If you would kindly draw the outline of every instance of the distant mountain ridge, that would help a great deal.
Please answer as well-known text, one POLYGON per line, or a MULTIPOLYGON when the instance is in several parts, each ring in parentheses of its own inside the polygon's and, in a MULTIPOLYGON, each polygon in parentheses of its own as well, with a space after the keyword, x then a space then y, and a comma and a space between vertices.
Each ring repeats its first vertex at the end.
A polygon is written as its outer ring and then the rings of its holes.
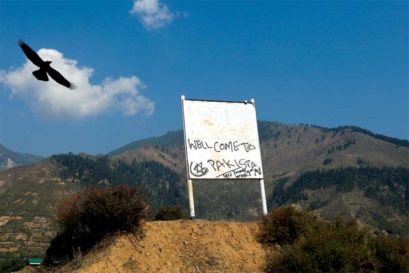
MULTIPOLYGON (((327 128, 308 124, 289 125, 277 122, 259 121, 258 128, 265 176, 281 176, 292 175, 319 168, 359 167, 363 164, 371 166, 409 166, 409 141, 374 133, 356 126, 342 126, 334 128, 327 128)), ((157 161, 180 174, 185 173, 184 143, 182 130, 168 132, 161 136, 135 141, 109 153, 108 156, 129 161, 136 160, 150 160, 157 161)))
POLYGON ((324 130, 333 131, 338 131, 346 129, 350 129, 351 131, 356 132, 362 133, 375 138, 378 139, 386 141, 400 146, 409 147, 409 140, 392 137, 380 134, 374 133, 369 130, 361 128, 361 127, 350 125, 342 126, 331 128, 322 127, 314 125, 310 125, 313 127, 319 128, 324 130))
POLYGON ((175 131, 168 131, 168 132, 161 136, 148 138, 132 142, 118 149, 116 149, 108 153, 107 155, 112 156, 118 155, 128 150, 136 149, 137 148, 144 145, 156 145, 164 147, 169 147, 174 145, 183 144, 183 131, 181 130, 177 130, 175 131))
POLYGON ((12 151, 0 144, 0 170, 3 170, 14 167, 19 166, 37 163, 38 162, 43 159, 45 159, 43 157, 27 153, 20 153, 12 151))
MULTIPOLYGON (((178 129, 180 130, 169 131, 163 135, 155 137, 152 137, 134 141, 110 152, 106 155, 113 156, 118 155, 128 150, 136 149, 141 146, 148 145, 156 145, 160 146, 167 147, 183 144, 184 138, 182 129, 178 129)), ((306 126, 320 129, 324 131, 333 132, 338 132, 344 130, 349 130, 352 132, 358 132, 375 138, 381 140, 394 144, 405 147, 409 147, 409 140, 397 138, 375 133, 371 131, 357 126, 351 125, 346 125, 330 128, 332 127, 326 127, 310 124, 300 124, 292 126, 306 126)), ((272 136, 268 130, 268 128, 271 124, 284 125, 283 123, 266 121, 258 121, 258 125, 259 135, 260 141, 267 139, 272 136)))

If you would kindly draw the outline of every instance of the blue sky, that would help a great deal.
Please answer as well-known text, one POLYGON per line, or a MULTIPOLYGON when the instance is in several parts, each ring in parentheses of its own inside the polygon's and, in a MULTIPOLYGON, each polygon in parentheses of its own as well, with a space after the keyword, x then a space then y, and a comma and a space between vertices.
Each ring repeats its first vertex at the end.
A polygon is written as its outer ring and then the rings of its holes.
POLYGON ((47 155, 70 152, 105 153, 138 139, 162 134, 182 127, 180 96, 184 94, 188 98, 235 100, 256 99, 258 119, 294 124, 307 123, 330 127, 342 125, 356 125, 375 132, 399 138, 409 139, 408 20, 408 1, 302 1, 160 1, 154 0, 122 1, 0 1, 0 144, 16 151, 47 155), (30 66, 16 42, 21 37, 34 49, 53 61, 52 65, 80 87, 72 92, 51 81, 45 83, 36 81, 30 73, 35 69, 30 66))

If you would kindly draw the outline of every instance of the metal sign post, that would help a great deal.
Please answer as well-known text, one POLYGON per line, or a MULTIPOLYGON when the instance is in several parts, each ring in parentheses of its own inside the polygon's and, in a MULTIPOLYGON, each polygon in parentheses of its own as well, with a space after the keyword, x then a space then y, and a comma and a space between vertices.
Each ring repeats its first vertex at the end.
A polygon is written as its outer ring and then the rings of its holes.
POLYGON ((247 101, 222 101, 200 100, 187 100, 185 96, 181 96, 186 162, 190 215, 191 220, 195 218, 195 214, 193 192, 193 180, 205 180, 209 179, 226 180, 259 180, 261 193, 262 209, 263 216, 267 214, 267 209, 260 148, 254 99, 247 101))
POLYGON ((260 179, 260 190, 261 194, 262 208, 263 215, 267 215, 267 208, 265 192, 264 179, 260 179))
POLYGON ((188 179, 188 189, 189 203, 190 215, 190 219, 192 219, 192 221, 195 217, 194 198, 193 191, 193 184, 192 179, 188 179))
MULTIPOLYGON (((195 216, 194 197, 193 192, 193 182, 191 178, 190 180, 189 173, 189 168, 188 161, 186 160, 187 179, 188 185, 188 193, 189 203, 190 219, 193 220, 194 220, 195 216)), ((181 97, 182 109, 183 123, 184 135, 185 133, 185 120, 184 116, 183 105, 185 100, 185 96, 183 94, 181 97)), ((185 143, 185 153, 187 159, 187 157, 187 147, 185 143)), ((186 140, 186 135, 185 138, 186 140)))

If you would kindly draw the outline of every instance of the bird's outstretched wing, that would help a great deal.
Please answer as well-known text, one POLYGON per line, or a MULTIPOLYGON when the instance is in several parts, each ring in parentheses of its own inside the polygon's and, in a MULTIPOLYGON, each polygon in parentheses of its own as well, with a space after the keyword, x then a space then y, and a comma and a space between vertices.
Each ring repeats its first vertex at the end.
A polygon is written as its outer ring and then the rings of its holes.
POLYGON ((44 62, 35 51, 28 46, 23 40, 19 39, 18 42, 19 45, 29 60, 39 67, 43 66, 44 62))
POLYGON ((58 83, 72 90, 76 89, 76 85, 70 82, 62 76, 59 72, 54 69, 50 67, 47 70, 47 72, 51 78, 52 78, 58 83))

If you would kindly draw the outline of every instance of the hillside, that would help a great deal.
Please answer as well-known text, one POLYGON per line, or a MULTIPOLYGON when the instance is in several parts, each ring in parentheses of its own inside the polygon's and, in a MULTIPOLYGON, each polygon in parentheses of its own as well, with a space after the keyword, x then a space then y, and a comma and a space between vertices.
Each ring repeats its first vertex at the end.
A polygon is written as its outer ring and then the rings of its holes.
POLYGON ((3 170, 14 167, 19 166, 27 165, 36 163, 43 159, 42 157, 26 153, 22 154, 23 153, 18 153, 10 150, 0 144, 0 170, 3 170))
POLYGON ((92 157, 84 155, 57 155, 34 165, 14 168, 0 172, 0 272, 2 263, 13 258, 18 259, 25 256, 42 256, 45 252, 51 239, 55 236, 57 227, 54 222, 54 207, 68 195, 83 187, 91 185, 119 184, 127 181, 131 184, 138 184, 145 190, 146 198, 151 205, 151 211, 154 212, 162 204, 175 204, 178 200, 180 194, 176 184, 178 180, 177 175, 162 165, 155 162, 148 162, 129 164, 121 162, 111 162, 105 157, 92 157))
MULTIPOLYGON (((331 129, 305 125, 289 125, 271 122, 259 122, 259 130, 268 206, 296 203, 324 218, 331 218, 340 214, 349 217, 357 217, 362 224, 390 233, 408 236, 408 231, 404 227, 409 225, 407 214, 403 211, 409 199, 409 149, 406 141, 378 135, 356 127, 342 127, 331 129), (363 174, 358 170, 372 170, 376 178, 363 174), (331 179, 331 171, 338 171, 336 179, 331 179), (368 184, 364 186, 356 181, 362 179, 368 184), (336 190, 343 185, 349 185, 341 190, 336 190)), ((165 135, 132 143, 105 156, 76 155, 72 154, 57 155, 33 165, 8 169, 0 172, 0 261, 23 255, 42 255, 56 229, 53 218, 53 205, 66 195, 88 185, 114 185, 122 183, 135 184, 144 188, 151 210, 151 218, 161 205, 180 205, 187 215, 186 173, 182 130, 165 135)), ((194 189, 196 214, 198 218, 210 220, 230 219, 253 220, 260 215, 260 196, 258 183, 254 181, 194 181, 194 189)))
POLYGON ((6 171, 0 172, 0 265, 5 262, 14 258, 18 259, 18 257, 43 255, 51 239, 55 236, 56 230, 56 226, 53 219, 54 215, 53 206, 67 194, 78 190, 78 186, 73 184, 65 183, 58 177, 58 169, 46 160, 34 165, 12 168, 6 171))
POLYGON ((381 168, 369 167, 353 168, 349 167, 344 169, 320 170, 304 173, 294 181, 287 179, 281 179, 275 186, 271 198, 271 202, 278 207, 287 204, 296 203, 325 219, 331 219, 339 215, 348 218, 357 218, 363 226, 375 227, 387 233, 408 237, 409 213, 409 169, 400 167, 396 168, 387 167, 381 168))
MULTIPOLYGON (((409 167, 409 144, 407 140, 402 140, 380 135, 358 127, 350 126, 345 126, 334 128, 325 128, 308 125, 289 125, 273 122, 258 122, 267 197, 269 202, 268 206, 282 204, 274 201, 272 196, 274 188, 283 179, 291 183, 304 173, 317 170, 335 170, 341 168, 358 168, 409 167)), ((251 181, 230 181, 221 183, 216 181, 195 181, 194 186, 197 215, 209 219, 254 219, 259 213, 260 201, 258 184, 251 181)), ((184 187, 186 179, 185 161, 182 131, 177 131, 161 136, 131 143, 111 153, 111 158, 117 160, 134 161, 151 160, 159 162, 179 174, 181 181, 180 185, 184 187)), ((330 195, 334 202, 322 207, 316 212, 322 216, 347 212, 346 215, 355 216, 358 214, 349 212, 361 209, 365 211, 369 210, 375 213, 382 205, 374 200, 365 198, 365 202, 354 202, 361 197, 355 188, 345 193, 337 192, 330 195), (339 206, 349 209, 333 209, 339 206), (335 203, 335 199, 342 202, 335 203)), ((326 200, 330 198, 323 192, 316 192, 317 197, 311 198, 304 202, 296 200, 306 208, 310 210, 310 204, 315 202, 319 199, 326 200)), ((390 191, 386 180, 379 183, 385 183, 386 190, 384 194, 388 195, 390 191)), ((373 225, 369 218, 379 218, 375 214, 370 217, 364 217, 373 225)))
POLYGON ((254 223, 226 222, 214 222, 199 220, 192 221, 188 220, 180 220, 176 221, 168 221, 146 222, 145 227, 145 237, 140 241, 133 235, 125 235, 116 237, 113 241, 102 243, 108 247, 99 246, 88 254, 84 256, 80 263, 72 262, 56 272, 71 272, 75 271, 79 273, 110 272, 161 272, 165 273, 196 272, 235 272, 252 273, 263 272, 266 255, 265 251, 261 244, 256 241, 256 236, 258 229, 258 225, 254 223))
MULTIPOLYGON (((409 267, 409 240, 375 234, 360 226, 354 221, 322 221, 293 205, 274 209, 269 215, 256 223, 196 220, 184 220, 145 222, 141 225, 142 231, 135 233, 111 234, 86 252, 80 252, 69 262, 53 268, 25 268, 20 273, 52 272, 57 273, 73 272, 82 273, 107 272, 225 272, 269 272, 273 273, 294 272, 407 272, 409 267)), ((78 227, 73 228, 79 232, 78 227)))

